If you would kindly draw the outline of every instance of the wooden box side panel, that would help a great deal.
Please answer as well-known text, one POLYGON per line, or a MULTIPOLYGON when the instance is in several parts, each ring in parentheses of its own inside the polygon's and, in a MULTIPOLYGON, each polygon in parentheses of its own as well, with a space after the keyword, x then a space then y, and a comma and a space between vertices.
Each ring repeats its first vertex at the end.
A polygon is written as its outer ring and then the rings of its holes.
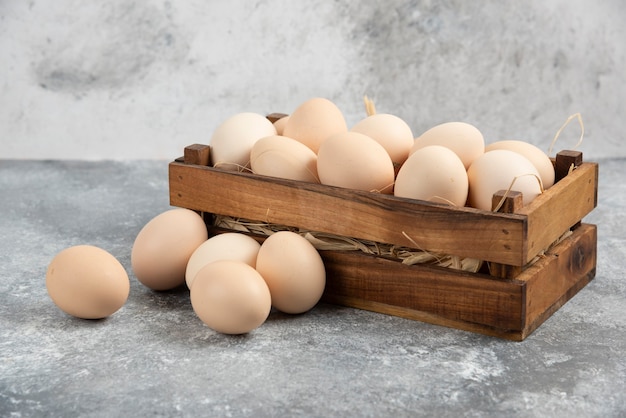
POLYGON ((520 331, 524 323, 525 305, 523 284, 513 280, 501 280, 484 275, 468 273, 450 269, 422 266, 408 266, 393 260, 352 252, 321 251, 327 271, 327 280, 324 300, 349 306, 374 310, 378 312, 403 316, 402 311, 415 313, 420 312, 430 316, 428 322, 463 322, 489 326, 494 328, 520 331), (436 317, 440 321, 433 321, 436 317))
POLYGON ((526 304, 526 318, 525 333, 529 334, 548 318, 592 280, 595 276, 597 257, 597 226, 589 224, 582 224, 578 228, 574 229, 572 235, 548 252, 537 262, 528 268, 516 279, 525 282, 527 291, 526 304))
POLYGON ((529 205, 523 208, 517 213, 528 216, 528 243, 525 261, 529 261, 555 241, 566 231, 581 220, 597 206, 598 168, 598 163, 583 163, 571 173, 562 179, 543 194, 534 199, 529 205))
POLYGON ((289 226, 361 239, 410 247, 444 254, 475 258, 504 264, 523 265, 526 248, 527 218, 521 215, 493 213, 467 208, 454 208, 443 205, 425 203, 379 194, 232 172, 172 161, 170 165, 170 201, 171 205, 212 213, 289 226))

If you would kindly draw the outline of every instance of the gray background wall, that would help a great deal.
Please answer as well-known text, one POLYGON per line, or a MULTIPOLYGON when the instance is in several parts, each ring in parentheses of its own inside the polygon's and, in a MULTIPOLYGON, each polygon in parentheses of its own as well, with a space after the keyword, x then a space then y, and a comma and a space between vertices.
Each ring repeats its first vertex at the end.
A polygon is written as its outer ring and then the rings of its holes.
MULTIPOLYGON (((438 123, 457 119, 476 124, 489 143, 499 139, 524 139, 547 150, 554 135, 569 115, 580 111, 586 126, 582 149, 588 158, 626 156, 622 142, 624 138, 626 3, 620 0, 442 1, 288 1, 196 1, 176 2, 163 0, 82 2, 73 0, 0 1, 0 158, 172 159, 182 154, 183 146, 196 142, 207 143, 214 128, 228 116, 242 111, 289 112, 306 99, 319 95, 331 99, 343 110, 349 125, 364 117, 363 94, 373 97, 379 112, 394 113, 407 121, 416 135, 438 123)), ((572 148, 581 131, 573 122, 563 133, 555 149, 572 148)))

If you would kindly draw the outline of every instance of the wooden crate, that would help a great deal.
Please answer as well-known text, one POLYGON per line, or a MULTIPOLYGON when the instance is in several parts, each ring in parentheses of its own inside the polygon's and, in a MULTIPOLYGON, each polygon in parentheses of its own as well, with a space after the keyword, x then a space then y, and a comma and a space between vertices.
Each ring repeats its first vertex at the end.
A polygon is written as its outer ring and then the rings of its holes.
MULTIPOLYGON (((353 251, 320 250, 328 272, 324 301, 518 341, 523 340, 590 281, 595 277, 597 227, 580 221, 597 206, 598 164, 582 161, 582 153, 567 151, 560 152, 554 160, 558 182, 523 208, 520 193, 508 193, 499 213, 465 207, 461 208, 380 194, 217 169, 209 166, 209 146, 196 144, 185 148, 184 156, 169 164, 170 204, 209 214, 216 214, 299 228, 353 238, 408 247, 437 253, 484 260, 483 267, 478 273, 427 265, 406 265, 396 259, 353 251)), ((494 202, 501 201, 504 192, 494 195, 494 202)))

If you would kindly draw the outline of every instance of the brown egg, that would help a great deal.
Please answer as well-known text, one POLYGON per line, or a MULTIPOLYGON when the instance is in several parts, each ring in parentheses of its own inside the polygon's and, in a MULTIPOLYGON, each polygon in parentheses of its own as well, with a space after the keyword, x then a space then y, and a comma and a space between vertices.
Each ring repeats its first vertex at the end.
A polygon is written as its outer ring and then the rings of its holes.
POLYGON ((264 323, 271 311, 271 296, 267 285, 259 273, 252 267, 244 262, 231 260, 219 260, 208 264, 199 270, 194 279, 190 292, 190 296, 193 309, 196 314, 207 326, 216 331, 227 334, 241 334, 250 332, 264 323))
POLYGON ((330 137, 323 143, 318 152, 317 167, 318 176, 322 184, 347 188, 392 194, 395 174, 393 162, 383 146, 368 136, 355 132, 344 132, 330 137))
POLYGON ((290 138, 276 135, 262 138, 256 142, 252 149, 250 159, 250 164, 252 171, 256 174, 294 180, 319 183, 317 175, 317 155, 309 148, 300 142, 290 138))
POLYGON ((269 236, 262 244, 257 257, 256 268, 267 284, 271 293, 272 305, 277 309, 285 313, 296 314, 310 310, 320 299, 324 291, 326 280, 325 268, 321 257, 313 245, 303 237, 293 232, 287 231, 280 231, 269 236))
POLYGON ((398 117, 391 114, 378 113, 366 117, 360 121, 351 128, 351 132, 358 132, 368 136, 375 140, 383 146, 388 153, 395 165, 401 165, 408 157, 410 151, 414 143, 414 137, 411 129, 405 121, 398 117))
POLYGON ((48 266, 46 276, 46 284, 49 295, 55 304, 64 312, 79 318, 90 319, 99 319, 109 316, 119 310, 125 303, 129 295, 130 285, 128 276, 124 268, 116 258, 106 251, 97 247, 88 245, 78 245, 66 249, 57 254, 48 266))
POLYGON ((289 137, 301 142, 317 153, 321 143, 331 136, 335 134, 347 131, 347 125, 344 116, 338 107, 330 100, 323 98, 313 98, 306 101, 296 108, 294 112, 290 115, 282 131, 283 136, 289 137))
POLYGON ((410 154, 421 148, 431 145, 439 145, 447 147, 456 153, 459 157, 467 170, 473 161, 484 153, 485 143, 482 133, 473 125, 463 122, 447 122, 435 126, 429 129, 416 138, 410 152, 410 154))
POLYGON ((161 213, 146 224, 138 234, 133 245, 131 256, 131 263, 134 274, 142 284, 154 290, 165 290, 172 289, 184 283, 187 263, 192 254, 208 237, 206 226, 201 216, 189 209, 177 208, 161 213))

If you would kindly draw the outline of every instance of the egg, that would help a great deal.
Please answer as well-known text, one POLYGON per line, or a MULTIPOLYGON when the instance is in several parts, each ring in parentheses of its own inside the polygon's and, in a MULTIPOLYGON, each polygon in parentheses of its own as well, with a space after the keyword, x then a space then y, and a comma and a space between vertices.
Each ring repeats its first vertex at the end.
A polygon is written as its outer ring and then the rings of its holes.
POLYGON ((277 135, 283 135, 285 125, 289 119, 289 115, 281 117, 274 122, 273 123, 277 133, 277 135))
POLYGON ((463 122, 448 122, 434 126, 429 129, 416 138, 412 147, 410 153, 414 152, 418 149, 431 145, 439 145, 447 147, 457 154, 467 170, 475 158, 484 153, 485 143, 482 133, 473 125, 463 122))
POLYGON ((380 192, 390 194, 392 193, 395 174, 393 162, 383 146, 371 138, 363 134, 355 132, 344 132, 330 137, 322 144, 318 152, 317 169, 318 175, 322 184, 360 190, 380 192))
POLYGON ((505 149, 519 153, 531 161, 538 171, 544 188, 547 189, 553 185, 555 180, 555 172, 553 164, 547 154, 534 145, 524 141, 514 140, 503 140, 492 143, 486 146, 485 152, 497 149, 505 149))
POLYGON ((308 100, 299 105, 290 115, 283 129, 283 135, 294 139, 302 143, 317 153, 321 144, 330 136, 347 131, 347 125, 343 114, 339 108, 331 101, 327 99, 316 97, 308 100))
POLYGON ((234 171, 242 171, 249 167, 250 154, 252 147, 257 140, 265 136, 276 135, 277 131, 273 123, 264 116, 253 112, 242 112, 234 115, 225 120, 216 128, 210 140, 211 152, 211 162, 214 167, 234 171))
POLYGON ((177 208, 163 212, 152 219, 140 230, 133 244, 131 255, 131 265, 136 278, 144 285, 154 290, 166 290, 174 288, 185 283, 186 266, 193 252, 204 242, 208 239, 207 227, 201 216, 192 210, 181 208, 177 208))
POLYGON ((269 236, 262 244, 257 257, 256 269, 266 282, 270 291, 273 306, 284 313, 297 314, 308 311, 318 303, 324 291, 326 280, 325 268, 321 257, 313 245, 303 237, 291 231, 279 231, 269 236))
POLYGON ((90 245, 78 245, 62 250, 52 259, 46 271, 46 285, 48 293, 53 302, 64 312, 75 317, 86 319, 98 319, 108 317, 117 311, 126 303, 130 289, 129 278, 124 268, 118 260, 106 250, 90 245))
POLYGON ((399 117, 391 114, 376 113, 361 120, 350 129, 353 132, 361 133, 370 137, 375 140, 383 146, 389 155, 392 161, 396 165, 400 165, 407 159, 414 142, 414 137, 410 127, 406 122, 399 117))
POLYGON ((465 206, 468 194, 468 177, 464 166, 458 155, 448 148, 437 145, 432 145, 421 148, 412 154, 401 167, 396 178, 394 192, 396 196, 451 204, 457 206, 465 206))
POLYGON ((509 150, 493 150, 483 154, 474 161, 468 170, 469 190, 468 203, 473 207, 485 210, 492 210, 492 204, 493 194, 501 190, 508 190, 511 186, 511 190, 521 192, 523 196, 523 204, 526 205, 542 192, 539 181, 539 173, 533 164, 526 158, 520 154, 509 150))
POLYGON ((248 264, 240 261, 228 260, 219 260, 206 265, 199 270, 194 279, 190 291, 190 298, 193 309, 199 319, 212 329, 218 332, 228 334, 242 334, 250 332, 264 323, 269 315, 271 308, 271 296, 267 284, 258 272, 248 264))
POLYGON ((244 262, 252 267, 256 267, 256 259, 260 247, 260 243, 251 237, 242 233, 230 232, 213 236, 197 247, 191 255, 186 266, 185 278, 188 288, 191 288, 193 280, 199 270, 206 265, 212 262, 220 260, 231 260, 244 262))
POLYGON ((294 180, 319 183, 317 172, 317 155, 309 148, 305 145, 293 139, 283 136, 275 135, 262 138, 255 143, 251 150, 250 163, 252 171, 257 174, 294 180))

